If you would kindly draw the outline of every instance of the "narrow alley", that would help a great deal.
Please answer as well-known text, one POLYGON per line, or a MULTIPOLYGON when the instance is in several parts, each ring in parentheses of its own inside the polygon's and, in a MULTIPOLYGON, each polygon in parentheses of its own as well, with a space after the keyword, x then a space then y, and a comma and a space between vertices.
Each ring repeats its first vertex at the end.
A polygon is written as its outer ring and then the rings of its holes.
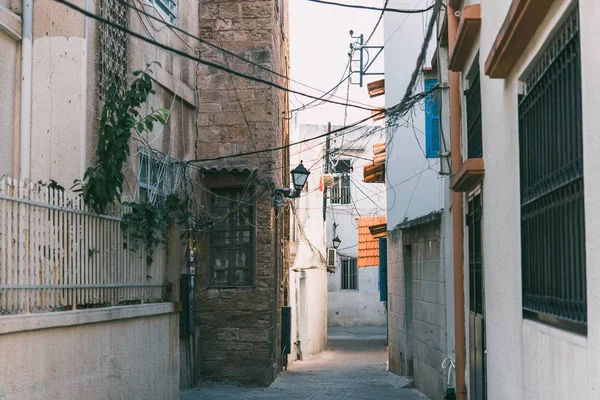
POLYGON ((267 388, 252 388, 218 384, 209 384, 181 394, 180 400, 213 399, 226 399, 230 400, 243 399, 376 399, 416 400, 428 398, 416 390, 409 387, 411 382, 407 378, 398 376, 386 371, 387 353, 385 345, 385 325, 376 327, 328 327, 328 348, 319 354, 294 363, 267 388))

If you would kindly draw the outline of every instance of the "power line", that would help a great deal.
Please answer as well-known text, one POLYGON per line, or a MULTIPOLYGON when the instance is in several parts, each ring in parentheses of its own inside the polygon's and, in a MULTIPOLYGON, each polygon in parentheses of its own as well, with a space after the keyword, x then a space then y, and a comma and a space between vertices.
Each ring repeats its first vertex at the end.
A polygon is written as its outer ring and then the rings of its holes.
POLYGON ((382 20, 384 16, 384 14, 388 4, 389 4, 389 0, 385 0, 384 6, 378 19, 374 27, 364 44, 366 45, 368 44, 375 33, 382 20))
MULTIPOLYGON (((318 96, 314 96, 285 87, 271 81, 253 76, 234 70, 213 62, 205 60, 146 37, 134 31, 120 25, 80 7, 66 0, 53 0, 68 7, 88 17, 113 27, 143 41, 167 51, 189 59, 201 64, 223 71, 227 72, 242 78, 261 83, 288 92, 293 93, 313 99, 321 100, 318 96)), ((356 108, 368 111, 375 111, 378 109, 359 106, 360 105, 349 104, 350 107, 356 108)), ((346 106, 346 103, 329 100, 322 100, 329 103, 346 106)))
MULTIPOLYGON (((350 77, 349 75, 342 79, 338 85, 326 92, 320 89, 293 79, 286 75, 282 74, 244 57, 232 51, 225 49, 219 39, 219 46, 213 43, 169 23, 162 18, 159 18, 150 13, 127 2, 127 0, 117 0, 121 3, 134 10, 140 15, 140 13, 144 15, 148 18, 163 24, 167 27, 187 46, 193 50, 195 49, 191 46, 176 33, 179 32, 185 35, 222 52, 245 62, 255 67, 263 70, 297 84, 316 91, 322 93, 324 97, 341 85, 344 81, 350 77)), ((350 100, 351 103, 368 107, 370 105, 354 100, 350 100)), ((298 108, 303 109, 317 100, 313 100, 305 106, 298 108)), ((332 95, 328 98, 330 99, 334 97, 342 99, 341 97, 332 95)), ((156 39, 148 32, 154 41, 156 39)), ((290 110, 291 113, 299 109, 290 110)))
POLYGON ((328 1, 320 0, 308 0, 306 1, 328 5, 345 7, 348 8, 360 9, 376 11, 389 12, 411 14, 422 13, 430 10, 434 7, 432 6, 425 9, 416 10, 406 9, 381 8, 377 7, 359 5, 340 3, 328 1))
POLYGON ((286 145, 272 148, 265 149, 257 151, 250 152, 240 153, 234 155, 224 156, 212 158, 192 160, 194 162, 214 161, 219 160, 244 156, 266 152, 281 150, 289 147, 321 138, 336 133, 342 132, 348 128, 356 126, 371 119, 375 116, 380 115, 386 112, 385 110, 380 110, 379 112, 373 115, 358 121, 352 124, 323 134, 286 145))

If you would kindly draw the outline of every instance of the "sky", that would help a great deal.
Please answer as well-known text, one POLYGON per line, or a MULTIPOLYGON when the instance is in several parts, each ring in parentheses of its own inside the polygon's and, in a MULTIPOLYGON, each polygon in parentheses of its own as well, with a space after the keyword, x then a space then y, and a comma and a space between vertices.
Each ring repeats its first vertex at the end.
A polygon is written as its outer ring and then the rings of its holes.
MULTIPOLYGON (((310 2, 306 0, 290 0, 290 58, 292 79, 326 92, 336 85, 342 77, 347 64, 350 43, 354 41, 350 36, 349 31, 354 30, 354 37, 362 33, 367 38, 373 29, 380 15, 379 11, 353 9, 310 2)), ((346 117, 344 105, 324 104, 319 106, 299 112, 297 121, 301 124, 326 124, 330 122, 334 125, 348 124, 370 116, 369 111, 348 107, 346 117)), ((367 76, 362 88, 357 85, 350 85, 350 99, 372 107, 384 106, 384 96, 372 99, 368 96, 366 83, 384 78, 381 76, 367 76)), ((383 5, 383 0, 342 0, 338 2, 379 7, 383 5)), ((290 95, 291 110, 311 101, 311 99, 296 95, 290 95)), ((383 21, 375 33, 369 44, 375 46, 383 44, 383 21)), ((292 81, 292 89, 318 96, 323 94, 292 81)), ((336 92, 336 101, 345 102, 348 86, 346 81, 336 92)), ((370 72, 383 72, 383 53, 374 64, 370 72)), ((351 81, 358 82, 358 74, 354 74, 351 81)), ((354 58, 358 59, 358 53, 354 58)))

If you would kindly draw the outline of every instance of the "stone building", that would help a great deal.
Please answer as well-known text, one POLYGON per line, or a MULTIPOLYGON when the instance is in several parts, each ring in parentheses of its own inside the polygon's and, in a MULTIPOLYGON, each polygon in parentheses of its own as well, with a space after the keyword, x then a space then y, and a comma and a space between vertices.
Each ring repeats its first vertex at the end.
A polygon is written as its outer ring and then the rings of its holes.
MULTIPOLYGON (((200 172, 201 204, 217 222, 210 224, 198 248, 199 259, 196 274, 196 317, 199 378, 207 380, 230 380, 248 384, 268 385, 281 369, 281 306, 287 305, 287 246, 289 235, 289 220, 282 210, 273 206, 272 189, 289 186, 289 155, 286 150, 259 152, 265 149, 285 145, 289 142, 287 119, 287 95, 285 91, 209 67, 199 66, 197 73, 200 112, 197 123, 200 134, 197 165, 200 172), (238 153, 258 152, 250 155, 230 157, 238 153)), ((247 62, 206 45, 200 48, 200 57, 250 75, 286 86, 288 73, 287 2, 278 0, 258 1, 225 1, 210 0, 199 3, 200 36, 253 62, 247 62)))

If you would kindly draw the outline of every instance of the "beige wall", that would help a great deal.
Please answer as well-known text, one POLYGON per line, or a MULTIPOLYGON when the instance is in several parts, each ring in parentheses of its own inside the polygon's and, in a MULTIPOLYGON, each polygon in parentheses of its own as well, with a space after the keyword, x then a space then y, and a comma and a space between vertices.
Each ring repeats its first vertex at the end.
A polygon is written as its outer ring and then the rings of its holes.
MULTIPOLYGON (((20 64, 20 42, 17 38, 0 28, 0 73, 1 81, 0 88, 0 176, 5 174, 12 175, 16 173, 18 166, 18 146, 17 142, 19 126, 19 119, 14 117, 19 115, 19 100, 20 64)), ((0 18, 6 19, 6 22, 19 29, 20 29, 20 18, 9 9, 9 5, 10 1, 2 1, 0 4, 0 18)))
MULTIPOLYGON (((49 326, 57 317, 62 319, 58 325, 64 323, 69 326, 5 333, 0 329, 0 364, 4 367, 0 376, 0 400, 69 399, 84 399, 88 400, 123 399, 165 400, 178 398, 179 371, 178 330, 178 314, 173 312, 151 315, 143 315, 142 308, 164 309, 166 305, 116 307, 100 310, 54 313, 50 316, 33 316, 49 326), (99 318, 99 314, 107 315, 113 310, 112 317, 128 315, 123 319, 113 320, 101 317, 101 323, 85 323, 99 318), (75 324, 67 323, 77 320, 75 324)), ((20 325, 24 329, 30 329, 26 321, 32 315, 3 316, 3 329, 12 324, 20 325)))
MULTIPOLYGON (((86 168, 95 162, 96 141, 99 117, 102 106, 99 97, 97 80, 100 57, 99 23, 51 0, 36 0, 34 9, 31 156, 31 180, 55 180, 67 188, 76 179, 81 178, 86 168)), ((153 68, 155 95, 151 95, 142 113, 163 107, 171 110, 171 114, 164 128, 157 126, 141 140, 131 139, 132 154, 125 170, 124 198, 137 198, 137 150, 144 140, 154 148, 179 159, 194 159, 196 154, 197 130, 194 125, 196 97, 195 93, 196 63, 183 57, 174 55, 155 46, 130 37, 127 41, 128 79, 132 79, 131 72, 143 68, 152 61, 158 61, 162 64, 153 68)), ((0 30, 0 51, 3 56, 0 67, 3 84, 9 80, 15 82, 14 89, 1 92, 0 124, 2 144, 0 154, 0 174, 16 175, 18 171, 18 153, 19 135, 18 128, 20 95, 18 87, 20 50, 19 43, 0 30)), ((176 35, 168 26, 128 10, 128 27, 133 31, 152 36, 157 41, 194 55, 199 42, 180 33, 176 35)), ((178 1, 177 27, 198 36, 198 3, 190 0, 178 1)), ((99 1, 78 4, 99 15, 99 1)), ((152 6, 142 2, 135 5, 156 16, 160 16, 152 6)))

